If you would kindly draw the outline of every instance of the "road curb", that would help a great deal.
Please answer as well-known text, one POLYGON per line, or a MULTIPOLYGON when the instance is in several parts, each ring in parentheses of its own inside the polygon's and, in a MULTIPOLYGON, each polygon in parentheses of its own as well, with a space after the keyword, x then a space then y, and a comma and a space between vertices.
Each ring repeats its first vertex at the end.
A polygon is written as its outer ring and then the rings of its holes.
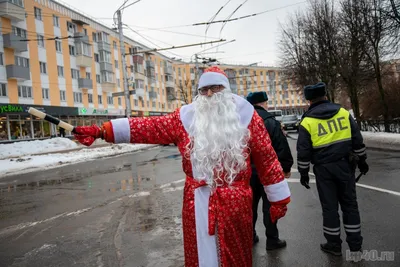
POLYGON ((368 150, 369 149, 383 151, 388 151, 399 152, 400 150, 400 134, 380 133, 366 132, 362 132, 362 137, 363 135, 364 142, 368 150))

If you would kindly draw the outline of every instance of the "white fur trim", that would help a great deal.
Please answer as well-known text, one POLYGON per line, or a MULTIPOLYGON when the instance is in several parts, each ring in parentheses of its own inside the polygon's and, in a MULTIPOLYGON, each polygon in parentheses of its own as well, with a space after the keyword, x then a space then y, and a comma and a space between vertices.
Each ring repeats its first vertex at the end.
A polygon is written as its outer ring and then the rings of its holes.
POLYGON ((112 128, 113 126, 114 139, 114 143, 130 143, 130 129, 129 120, 126 118, 120 118, 122 119, 117 119, 111 120, 112 128))
POLYGON ((203 73, 200 78, 199 81, 198 89, 199 89, 206 86, 215 85, 223 85, 226 89, 230 90, 230 88, 229 79, 224 75, 220 73, 214 72, 205 72, 207 73, 203 73))
POLYGON ((266 186, 264 186, 264 189, 267 195, 268 200, 271 202, 278 202, 287 198, 291 195, 289 187, 286 179, 284 179, 284 180, 278 183, 266 186))
POLYGON ((216 244, 216 235, 210 236, 208 232, 208 213, 209 201, 211 189, 205 186, 195 189, 194 195, 195 193, 195 214, 196 234, 198 254, 199 267, 218 267, 218 260, 216 244))
MULTIPOLYGON (((239 113, 240 117, 240 122, 242 126, 247 127, 250 123, 253 117, 254 113, 254 108, 248 101, 241 97, 235 94, 232 94, 237 105, 237 112, 239 113)), ((186 131, 190 134, 190 133, 189 129, 194 117, 194 107, 195 103, 191 103, 191 104, 183 106, 180 110, 180 117, 183 125, 186 131)))

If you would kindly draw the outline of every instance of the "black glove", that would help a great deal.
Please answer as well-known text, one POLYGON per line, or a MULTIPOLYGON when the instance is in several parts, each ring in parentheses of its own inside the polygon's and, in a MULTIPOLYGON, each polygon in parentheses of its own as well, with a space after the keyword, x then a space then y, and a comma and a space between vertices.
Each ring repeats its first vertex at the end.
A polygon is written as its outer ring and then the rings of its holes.
POLYGON ((367 164, 365 160, 362 160, 358 162, 358 167, 361 173, 365 175, 367 172, 368 174, 369 169, 369 165, 367 164))
POLYGON ((309 182, 310 179, 308 174, 304 175, 301 175, 300 181, 303 186, 308 189, 310 189, 309 182))

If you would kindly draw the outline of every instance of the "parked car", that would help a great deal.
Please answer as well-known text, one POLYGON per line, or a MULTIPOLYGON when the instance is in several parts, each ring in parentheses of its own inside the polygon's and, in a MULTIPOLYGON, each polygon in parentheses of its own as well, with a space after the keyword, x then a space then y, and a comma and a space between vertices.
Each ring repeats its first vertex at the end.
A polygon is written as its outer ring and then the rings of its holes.
POLYGON ((282 119, 281 123, 282 123, 284 130, 294 130, 298 131, 299 127, 299 121, 297 115, 285 115, 287 116, 283 116, 282 119))

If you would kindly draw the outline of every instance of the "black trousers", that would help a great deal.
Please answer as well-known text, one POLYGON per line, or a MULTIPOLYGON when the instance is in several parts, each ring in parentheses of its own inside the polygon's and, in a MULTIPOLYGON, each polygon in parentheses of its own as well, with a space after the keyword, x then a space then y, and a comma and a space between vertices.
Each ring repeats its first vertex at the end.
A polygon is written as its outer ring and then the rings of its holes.
POLYGON ((271 220, 269 210, 271 205, 264 190, 264 186, 261 183, 257 175, 253 173, 251 177, 250 183, 253 193, 253 234, 256 235, 255 228, 256 223, 258 216, 258 205, 261 197, 263 201, 263 222, 266 230, 265 231, 268 243, 273 243, 279 240, 279 233, 277 227, 277 223, 272 223, 271 220))
POLYGON ((342 160, 328 164, 314 165, 314 173, 316 177, 316 182, 323 213, 323 229, 324 235, 328 242, 340 246, 342 242, 340 235, 341 226, 338 211, 338 205, 340 205, 343 215, 343 223, 346 235, 346 241, 352 251, 361 250, 363 238, 361 234, 361 225, 356 193, 355 176, 355 170, 346 158, 342 160))

